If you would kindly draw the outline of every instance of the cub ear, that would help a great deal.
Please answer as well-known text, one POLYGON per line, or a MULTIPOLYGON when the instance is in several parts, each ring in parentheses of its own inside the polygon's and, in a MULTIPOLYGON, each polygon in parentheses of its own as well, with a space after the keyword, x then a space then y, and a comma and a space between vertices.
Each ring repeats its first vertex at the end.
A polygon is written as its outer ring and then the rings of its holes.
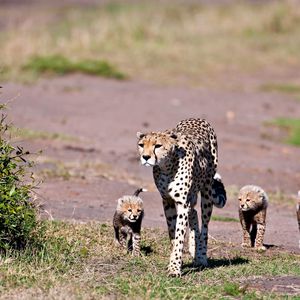
POLYGON ((170 136, 171 138, 176 139, 178 138, 178 135, 174 133, 171 133, 170 136))
POLYGON ((136 135, 138 139, 140 139, 144 137, 145 135, 146 137, 146 134, 139 132, 137 132, 136 135))

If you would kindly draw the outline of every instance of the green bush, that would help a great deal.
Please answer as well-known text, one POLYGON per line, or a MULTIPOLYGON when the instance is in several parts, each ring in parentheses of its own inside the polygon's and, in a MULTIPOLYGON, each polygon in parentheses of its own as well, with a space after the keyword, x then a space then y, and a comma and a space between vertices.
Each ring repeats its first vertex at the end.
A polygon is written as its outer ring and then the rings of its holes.
MULTIPOLYGON (((10 144, 8 137, 9 126, 5 120, 7 115, 3 114, 0 120, 0 250, 5 251, 9 249, 23 249, 31 240, 32 242, 39 227, 38 212, 36 205, 32 202, 32 190, 34 186, 34 180, 30 172, 33 163, 27 160, 29 152, 23 150, 23 148, 18 146, 16 147, 10 144)), ((0 105, 0 110, 3 111, 4 105, 0 105)))

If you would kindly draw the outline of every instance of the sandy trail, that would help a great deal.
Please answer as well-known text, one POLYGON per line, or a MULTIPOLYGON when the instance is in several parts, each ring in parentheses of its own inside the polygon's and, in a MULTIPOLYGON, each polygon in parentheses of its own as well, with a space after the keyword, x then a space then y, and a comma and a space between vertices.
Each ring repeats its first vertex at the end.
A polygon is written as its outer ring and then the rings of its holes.
MULTIPOLYGON (((9 116, 16 126, 42 132, 58 133, 61 139, 29 139, 25 137, 19 141, 32 151, 43 149, 43 154, 39 157, 38 171, 45 170, 51 173, 40 187, 38 193, 48 212, 55 218, 86 220, 110 221, 116 206, 116 199, 125 193, 130 195, 138 185, 145 185, 151 190, 143 195, 146 213, 144 226, 165 226, 160 197, 153 185, 152 170, 139 165, 136 149, 136 132, 160 130, 174 127, 180 120, 190 117, 206 118, 214 127, 218 135, 219 149, 219 170, 226 186, 238 188, 246 184, 256 184, 271 192, 281 191, 288 195, 294 195, 300 187, 300 148, 285 145, 279 142, 277 137, 281 134, 272 128, 265 126, 265 122, 279 116, 300 117, 300 107, 298 102, 281 95, 256 92, 236 92, 154 86, 148 83, 133 81, 122 82, 77 75, 73 75, 54 79, 41 80, 34 85, 24 85, 9 83, 4 85, 1 98, 7 100, 14 99, 10 104, 9 116), (59 168, 68 171, 68 180, 63 180, 57 172, 59 168)), ((294 250, 298 249, 298 230, 294 208, 275 204, 271 202, 268 213, 268 221, 265 243, 283 246, 294 250)), ((214 238, 239 242, 241 238, 240 224, 236 222, 211 221, 210 233, 214 238)), ((215 209, 213 214, 238 218, 236 200, 231 197, 223 210, 215 209)))

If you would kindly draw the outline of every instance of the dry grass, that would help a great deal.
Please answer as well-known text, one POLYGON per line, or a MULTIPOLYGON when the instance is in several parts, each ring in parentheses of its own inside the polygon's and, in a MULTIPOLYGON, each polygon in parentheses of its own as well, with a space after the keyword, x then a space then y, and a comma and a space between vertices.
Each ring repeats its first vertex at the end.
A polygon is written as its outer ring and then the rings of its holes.
POLYGON ((211 80, 229 73, 279 69, 291 66, 299 66, 300 30, 300 6, 290 1, 266 2, 254 5, 245 3, 225 5, 207 5, 170 3, 166 2, 157 4, 153 1, 136 4, 109 4, 93 8, 40 9, 34 8, 26 10, 26 14, 21 11, 1 10, 0 17, 8 24, 0 34, 1 47, 0 52, 0 63, 3 68, 3 79, 22 78, 22 67, 32 56, 43 55, 62 55, 72 60, 91 59, 104 59, 114 64, 131 77, 157 81, 167 83, 186 83, 194 85, 209 84, 211 80))

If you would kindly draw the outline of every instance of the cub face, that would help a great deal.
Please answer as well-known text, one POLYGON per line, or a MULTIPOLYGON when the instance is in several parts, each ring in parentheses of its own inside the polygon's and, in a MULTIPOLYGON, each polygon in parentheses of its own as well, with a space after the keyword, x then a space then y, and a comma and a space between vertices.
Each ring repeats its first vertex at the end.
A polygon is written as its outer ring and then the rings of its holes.
POLYGON ((255 210, 263 205, 264 197, 263 195, 257 192, 253 191, 250 191, 246 192, 240 192, 238 197, 239 203, 239 208, 243 211, 255 210))
POLYGON ((153 133, 144 134, 139 132, 137 133, 138 143, 138 152, 139 150, 141 164, 145 166, 153 166, 161 164, 168 155, 174 148, 175 142, 176 144, 177 135, 170 133, 157 133, 151 132, 153 133))
POLYGON ((143 206, 142 200, 133 201, 131 200, 127 200, 122 198, 118 200, 118 211, 121 212, 125 220, 127 220, 130 222, 135 222, 140 218, 144 211, 143 206))

